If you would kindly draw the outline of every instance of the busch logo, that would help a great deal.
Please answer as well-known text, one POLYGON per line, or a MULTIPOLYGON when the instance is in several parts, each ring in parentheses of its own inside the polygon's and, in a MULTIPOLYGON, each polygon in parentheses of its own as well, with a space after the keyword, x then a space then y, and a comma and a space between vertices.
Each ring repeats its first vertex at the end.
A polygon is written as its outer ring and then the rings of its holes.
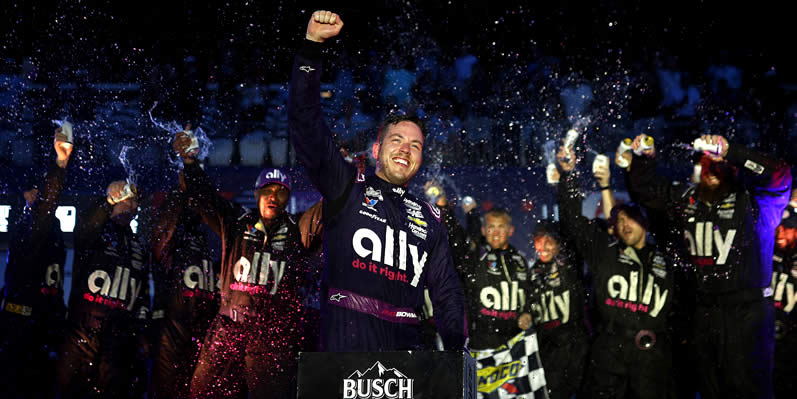
POLYGON ((190 289, 194 289, 198 288, 202 290, 214 291, 214 286, 213 271, 208 260, 202 260, 202 268, 195 265, 188 266, 184 271, 183 276, 183 282, 186 288, 190 289))
POLYGON ((697 222, 694 235, 689 231, 684 231, 685 238, 689 247, 691 256, 708 257, 714 257, 713 251, 715 244, 718 252, 716 262, 717 265, 724 265, 729 254, 736 233, 736 229, 730 229, 724 237, 718 228, 715 230, 712 222, 697 222))
POLYGON ((364 372, 356 371, 343 381, 343 399, 369 399, 394 398, 409 399, 413 398, 413 380, 394 368, 388 369, 378 361, 364 372))
POLYGON ((142 282, 137 281, 135 277, 130 277, 130 269, 125 267, 116 266, 113 278, 104 270, 96 270, 89 275, 88 282, 88 287, 90 292, 122 301, 128 298, 128 292, 130 300, 128 305, 128 309, 132 309, 136 299, 142 287, 142 282))
MULTIPOLYGON (((267 252, 255 252, 252 262, 243 256, 238 260, 234 266, 234 278, 239 283, 246 283, 254 285, 265 286, 269 279, 270 272, 273 272, 273 285, 269 293, 274 296, 285 271, 286 262, 282 261, 278 262, 271 259, 271 254, 267 252)), ((245 291, 252 291, 249 289, 241 289, 245 291)), ((241 287, 237 284, 236 287, 241 287)))
POLYGON ((610 277, 607 282, 607 288, 610 298, 606 298, 606 304, 615 307, 623 307, 629 309, 634 312, 639 311, 646 313, 655 318, 663 308, 668 296, 668 290, 662 291, 658 284, 654 283, 654 277, 651 273, 647 275, 647 283, 643 292, 640 292, 641 298, 638 297, 640 278, 638 271, 630 271, 628 280, 622 275, 616 274, 610 277), (653 310, 649 309, 649 305, 653 299, 653 310), (655 290, 655 297, 653 294, 655 290))
MULTIPOLYGON (((378 235, 373 231, 367 228, 361 228, 356 231, 352 239, 352 243, 354 250, 359 257, 364 258, 370 257, 375 262, 382 262, 388 266, 394 266, 394 250, 395 230, 388 226, 386 226, 384 246, 382 241, 378 235), (363 246, 364 241, 370 241, 370 247, 363 246)), ((414 288, 418 285, 427 257, 425 250, 419 260, 418 250, 417 246, 411 244, 407 244, 407 232, 400 230, 398 237, 399 243, 398 266, 400 270, 405 271, 407 268, 407 247, 412 258, 414 275, 411 284, 414 288)))

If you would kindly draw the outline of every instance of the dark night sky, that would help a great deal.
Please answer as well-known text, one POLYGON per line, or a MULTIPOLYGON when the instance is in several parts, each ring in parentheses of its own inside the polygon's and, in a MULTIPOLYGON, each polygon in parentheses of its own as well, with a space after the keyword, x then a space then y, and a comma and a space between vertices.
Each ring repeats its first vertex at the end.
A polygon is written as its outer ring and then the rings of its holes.
POLYGON ((729 63, 749 66, 751 74, 760 74, 773 65, 786 81, 797 82, 789 50, 793 48, 790 15, 785 6, 731 7, 729 2, 641 2, 619 1, 582 2, 567 1, 551 3, 519 1, 486 2, 482 1, 420 2, 416 5, 381 0, 367 2, 269 1, 107 1, 6 2, 3 8, 4 54, 15 56, 31 56, 46 63, 88 68, 90 72, 124 74, 127 70, 148 62, 168 62, 190 53, 213 65, 225 48, 233 47, 252 56, 241 61, 252 65, 265 63, 274 74, 259 79, 284 80, 286 64, 283 55, 293 49, 311 10, 317 8, 339 9, 346 23, 344 34, 347 45, 365 49, 381 46, 397 37, 397 29, 411 30, 416 23, 418 32, 433 37, 441 44, 457 46, 466 41, 484 54, 492 50, 481 46, 496 40, 498 49, 525 51, 533 48, 539 53, 555 56, 584 56, 573 61, 575 68, 590 68, 589 59, 600 61, 612 49, 622 49, 624 58, 630 62, 655 62, 655 52, 676 56, 681 69, 703 70, 711 63, 729 63))

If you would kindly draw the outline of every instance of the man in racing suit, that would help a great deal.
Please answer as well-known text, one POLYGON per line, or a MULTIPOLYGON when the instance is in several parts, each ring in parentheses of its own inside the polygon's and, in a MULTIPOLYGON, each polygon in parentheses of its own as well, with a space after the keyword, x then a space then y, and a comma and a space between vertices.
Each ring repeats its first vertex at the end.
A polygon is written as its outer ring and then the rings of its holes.
POLYGON ((149 312, 149 271, 146 252, 131 229, 130 224, 138 209, 136 186, 124 181, 114 181, 108 186, 107 195, 79 216, 75 231, 75 258, 66 333, 57 360, 57 388, 61 397, 134 397, 143 392, 145 372, 143 364, 148 353, 147 331, 149 312))
POLYGON ((785 398, 793 395, 797 388, 795 359, 797 359, 797 295, 797 194, 796 188, 792 196, 793 200, 786 209, 781 223, 776 230, 775 251, 773 258, 773 270, 772 285, 775 308, 775 324, 774 385, 775 398, 785 398))
POLYGON ((169 192, 157 211, 151 239, 153 258, 152 273, 156 291, 158 295, 153 306, 153 322, 158 328, 159 337, 156 342, 151 387, 152 398, 190 398, 190 383, 202 343, 212 320, 218 312, 217 280, 218 270, 214 270, 204 232, 200 229, 201 217, 192 210, 197 204, 191 204, 183 188, 169 192))
POLYGON ((67 143, 59 128, 56 132, 54 146, 57 157, 44 178, 41 195, 37 187, 28 184, 24 189, 26 204, 18 221, 12 225, 8 259, 5 274, 5 284, 0 312, 0 362, 7 367, 0 375, 0 385, 7 387, 4 395, 9 398, 24 397, 52 397, 55 375, 55 364, 50 354, 56 352, 61 340, 66 313, 63 288, 63 272, 65 252, 59 224, 55 215, 66 174, 66 168, 73 148, 71 143, 67 143), (36 384, 24 384, 20 381, 36 381, 36 384))
POLYGON ((258 210, 241 213, 238 207, 218 194, 207 175, 189 150, 191 139, 185 132, 179 132, 175 138, 174 149, 182 156, 185 166, 182 172, 189 197, 198 204, 198 210, 204 221, 222 239, 222 257, 219 286, 221 301, 219 311, 212 323, 201 350, 199 360, 191 382, 191 395, 202 397, 224 397, 237 395, 244 381, 251 397, 285 398, 295 396, 295 379, 298 351, 303 340, 300 323, 303 312, 299 290, 304 282, 306 267, 299 230, 291 216, 285 211, 290 195, 290 178, 283 170, 272 168, 263 169, 254 186, 258 210))
POLYGON ((669 319, 673 295, 673 261, 655 245, 646 241, 647 220, 640 207, 632 205, 615 206, 612 210, 613 230, 620 240, 616 241, 604 228, 582 216, 581 198, 574 172, 576 157, 571 155, 569 163, 563 160, 567 152, 561 149, 558 156, 563 173, 558 189, 561 222, 563 231, 572 240, 592 271, 598 308, 602 321, 591 350, 589 387, 594 398, 668 398, 671 391, 670 369, 672 364, 669 319))
POLYGON ((511 215, 504 209, 493 209, 485 214, 485 222, 480 234, 485 238, 486 243, 470 250, 469 242, 462 230, 444 196, 436 202, 444 214, 443 220, 449 233, 449 243, 456 262, 462 264, 462 278, 467 306, 468 326, 470 347, 476 350, 494 349, 506 343, 521 331, 518 325, 518 317, 526 308, 526 300, 528 292, 527 262, 524 255, 507 241, 514 231, 511 221, 511 215))
POLYGON ((461 349, 465 346, 464 297, 449 252, 445 228, 441 222, 439 210, 408 193, 406 186, 421 164, 424 139, 422 124, 416 117, 392 116, 385 121, 371 152, 378 161, 376 175, 365 176, 342 158, 322 117, 320 98, 321 57, 322 42, 337 35, 344 24, 339 16, 330 12, 316 11, 309 22, 304 43, 295 60, 289 90, 289 119, 292 141, 299 160, 306 168, 313 183, 324 197, 323 219, 326 256, 323 280, 321 347, 327 351, 369 351, 419 349, 422 345, 422 335, 417 315, 424 304, 424 287, 428 288, 434 308, 434 318, 446 349, 461 349))
MULTIPOLYGON (((694 315, 693 344, 701 396, 708 398, 731 397, 772 397, 772 372, 774 341, 774 309, 771 290, 772 266, 775 231, 788 200, 791 175, 787 163, 763 155, 736 144, 730 146, 724 137, 707 135, 700 138, 717 149, 715 153, 707 153, 701 161, 702 169, 699 185, 686 187, 667 183, 655 174, 655 148, 646 149, 643 156, 634 156, 628 174, 628 188, 633 198, 650 208, 669 211, 682 230, 686 248, 696 275, 697 303, 694 315)), ((631 145, 638 149, 644 137, 639 135, 631 145)))
POLYGON ((546 384, 550 398, 568 398, 579 393, 585 372, 589 347, 588 335, 584 324, 585 292, 580 271, 583 264, 573 251, 564 245, 557 223, 540 221, 537 225, 533 236, 536 258, 529 268, 529 286, 527 295, 530 313, 521 315, 518 321, 521 328, 526 328, 533 323, 537 328, 540 347, 540 355, 545 372, 546 384))

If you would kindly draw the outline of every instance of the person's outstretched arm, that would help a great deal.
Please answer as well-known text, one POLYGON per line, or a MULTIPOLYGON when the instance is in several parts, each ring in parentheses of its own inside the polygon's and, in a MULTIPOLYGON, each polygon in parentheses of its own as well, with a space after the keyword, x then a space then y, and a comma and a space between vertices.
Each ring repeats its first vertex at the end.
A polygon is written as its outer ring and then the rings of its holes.
POLYGON ((183 184, 188 198, 193 198, 198 205, 195 210, 202 216, 204 222, 221 237, 223 227, 237 218, 241 212, 232 202, 225 199, 219 195, 214 183, 210 180, 200 164, 188 150, 191 138, 184 132, 178 132, 173 143, 173 148, 183 158, 184 168, 180 173, 181 184, 183 184))
POLYGON ((56 159, 49 169, 42 185, 42 190, 39 196, 38 202, 31 229, 31 240, 36 247, 47 236, 52 224, 57 222, 55 214, 60 196, 62 192, 66 174, 66 168, 74 146, 66 141, 65 135, 61 133, 61 127, 55 131, 54 145, 54 149, 56 153, 56 159))
POLYGON ((338 35, 344 23, 338 15, 327 11, 315 11, 309 22, 304 42, 296 56, 291 75, 288 106, 289 124, 292 143, 300 163, 304 165, 311 180, 330 206, 334 210, 336 201, 343 197, 353 184, 357 172, 356 168, 344 160, 333 139, 333 135, 323 118, 320 93, 320 81, 322 69, 323 42, 338 35))
POLYGON ((557 188, 558 192, 559 212, 562 229, 566 236, 570 238, 590 266, 594 267, 599 264, 601 256, 606 253, 610 240, 609 234, 595 223, 582 215, 582 197, 576 179, 575 169, 576 157, 570 156, 569 161, 565 161, 566 150, 560 149, 558 156, 560 168, 562 169, 561 178, 557 188))

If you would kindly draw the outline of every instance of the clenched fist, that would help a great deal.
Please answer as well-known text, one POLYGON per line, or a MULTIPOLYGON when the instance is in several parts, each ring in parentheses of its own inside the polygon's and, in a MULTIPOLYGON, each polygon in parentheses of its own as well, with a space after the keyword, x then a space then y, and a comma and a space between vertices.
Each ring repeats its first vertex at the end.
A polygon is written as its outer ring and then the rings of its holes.
POLYGON ((70 158, 73 148, 73 144, 68 142, 68 138, 66 134, 64 134, 61 127, 60 127, 55 130, 54 144, 54 148, 56 152, 57 156, 56 162, 60 168, 65 168, 70 158))
MULTIPOLYGON (((176 133, 175 138, 173 142, 173 147, 174 151, 178 153, 182 157, 185 164, 193 163, 195 154, 188 151, 192 141, 191 136, 184 131, 176 133)), ((186 126, 186 130, 190 130, 190 125, 186 126)))
POLYGON ((328 39, 338 35, 343 26, 343 22, 339 15, 329 11, 320 10, 314 12, 309 21, 306 34, 306 38, 312 41, 321 43, 328 39))

